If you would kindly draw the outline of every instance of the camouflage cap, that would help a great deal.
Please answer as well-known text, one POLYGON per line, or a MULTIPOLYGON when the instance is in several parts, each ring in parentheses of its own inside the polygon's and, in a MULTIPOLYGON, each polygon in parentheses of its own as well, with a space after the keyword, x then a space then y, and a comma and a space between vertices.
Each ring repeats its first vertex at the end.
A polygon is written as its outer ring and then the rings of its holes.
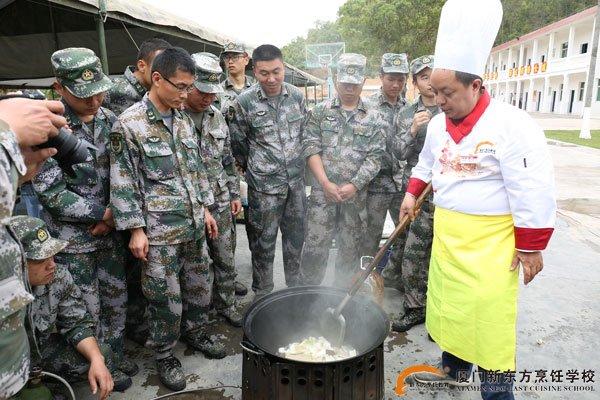
POLYGON ((406 53, 386 53, 382 55, 381 68, 384 73, 402 73, 407 74, 409 73, 409 69, 407 57, 406 53))
POLYGON ((337 64, 337 82, 342 83, 363 84, 365 78, 366 62, 366 57, 360 54, 350 53, 344 53, 339 58, 337 64))
POLYGON ((243 44, 242 43, 230 41, 230 42, 225 43, 224 47, 223 45, 223 50, 221 54, 230 53, 236 53, 240 54, 247 53, 243 44))
POLYGON ((204 93, 222 93, 223 90, 220 84, 220 79, 223 71, 219 64, 218 60, 204 53, 196 53, 191 56, 195 64, 196 78, 194 82, 195 87, 200 91, 204 93))
POLYGON ((61 85, 65 86, 70 93, 79 98, 87 98, 106 91, 112 87, 112 82, 102 71, 102 67, 99 59, 92 50, 85 48, 66 48, 53 53, 51 57, 51 61, 55 76, 61 85))
POLYGON ((27 259, 38 260, 42 260, 53 256, 65 248, 69 243, 63 240, 52 238, 47 229, 45 222, 41 219, 27 216, 16 216, 9 219, 9 224, 12 229, 23 246, 27 259))
POLYGON ((411 74, 415 75, 422 71, 424 69, 428 67, 432 69, 433 69, 434 65, 434 56, 432 55, 424 55, 413 60, 410 64, 410 68, 411 74))

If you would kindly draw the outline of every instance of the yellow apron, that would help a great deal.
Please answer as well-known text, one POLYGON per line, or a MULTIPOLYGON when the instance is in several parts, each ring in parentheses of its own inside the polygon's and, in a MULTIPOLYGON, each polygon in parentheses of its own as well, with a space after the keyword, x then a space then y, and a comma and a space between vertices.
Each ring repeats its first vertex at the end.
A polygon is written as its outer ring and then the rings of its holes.
POLYGON ((436 207, 434 217, 434 236, 428 282, 426 318, 426 326, 429 333, 442 350, 488 370, 515 370, 517 301, 518 291, 518 270, 510 271, 510 266, 515 252, 514 229, 512 215, 490 216, 470 215, 436 207))

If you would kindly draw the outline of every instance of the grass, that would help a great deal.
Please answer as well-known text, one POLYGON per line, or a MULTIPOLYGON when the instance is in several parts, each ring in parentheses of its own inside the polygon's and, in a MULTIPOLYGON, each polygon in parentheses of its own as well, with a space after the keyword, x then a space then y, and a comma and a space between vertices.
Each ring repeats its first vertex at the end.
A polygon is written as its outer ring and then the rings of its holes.
POLYGON ((580 131, 570 130, 546 130, 545 133, 546 137, 550 139, 554 139, 575 144, 600 149, 600 130, 595 130, 591 131, 591 139, 580 139, 579 137, 580 131))

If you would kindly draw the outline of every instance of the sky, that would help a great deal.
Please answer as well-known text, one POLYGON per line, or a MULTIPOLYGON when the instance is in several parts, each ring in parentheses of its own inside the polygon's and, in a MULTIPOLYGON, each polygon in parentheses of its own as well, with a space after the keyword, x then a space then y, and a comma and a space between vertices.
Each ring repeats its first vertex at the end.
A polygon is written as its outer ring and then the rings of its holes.
POLYGON ((249 45, 254 46, 266 43, 283 46, 298 36, 304 36, 317 20, 330 21, 335 20, 338 8, 347 0, 305 0, 301 1, 283 0, 222 0, 218 1, 196 0, 141 0, 144 2, 197 22, 201 25, 223 34, 236 38, 249 45))

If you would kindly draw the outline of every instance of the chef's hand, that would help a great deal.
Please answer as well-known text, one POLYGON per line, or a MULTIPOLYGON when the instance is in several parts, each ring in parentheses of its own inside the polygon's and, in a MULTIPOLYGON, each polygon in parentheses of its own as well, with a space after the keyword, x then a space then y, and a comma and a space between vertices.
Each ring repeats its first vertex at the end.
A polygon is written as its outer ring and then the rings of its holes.
POLYGON ((524 280, 524 284, 526 285, 533 280, 536 275, 543 269, 543 259, 541 251, 529 252, 524 252, 517 250, 512 262, 510 270, 513 271, 518 268, 519 264, 521 264, 523 268, 524 280))
POLYGON ((352 199, 356 194, 357 193, 357 189, 355 185, 351 183, 347 183, 338 188, 338 192, 343 201, 346 201, 352 199))
POLYGON ((420 128, 429 122, 431 118, 431 113, 427 110, 423 111, 422 111, 415 114, 412 125, 411 126, 410 132, 413 137, 417 137, 416 136, 420 128))
POLYGON ((208 209, 205 208, 205 225, 208 237, 211 239, 213 239, 217 238, 218 234, 218 229, 216 220, 214 218, 208 209))
POLYGON ((329 181, 326 181, 321 184, 322 188, 323 188, 326 199, 329 202, 338 203, 343 201, 343 200, 339 192, 339 188, 336 184, 329 181))
POLYGON ((416 204, 416 199, 411 193, 406 193, 406 194, 403 200, 400 208, 399 219, 400 221, 406 215, 408 215, 410 220, 414 222, 416 215, 414 211, 414 208, 416 204))

